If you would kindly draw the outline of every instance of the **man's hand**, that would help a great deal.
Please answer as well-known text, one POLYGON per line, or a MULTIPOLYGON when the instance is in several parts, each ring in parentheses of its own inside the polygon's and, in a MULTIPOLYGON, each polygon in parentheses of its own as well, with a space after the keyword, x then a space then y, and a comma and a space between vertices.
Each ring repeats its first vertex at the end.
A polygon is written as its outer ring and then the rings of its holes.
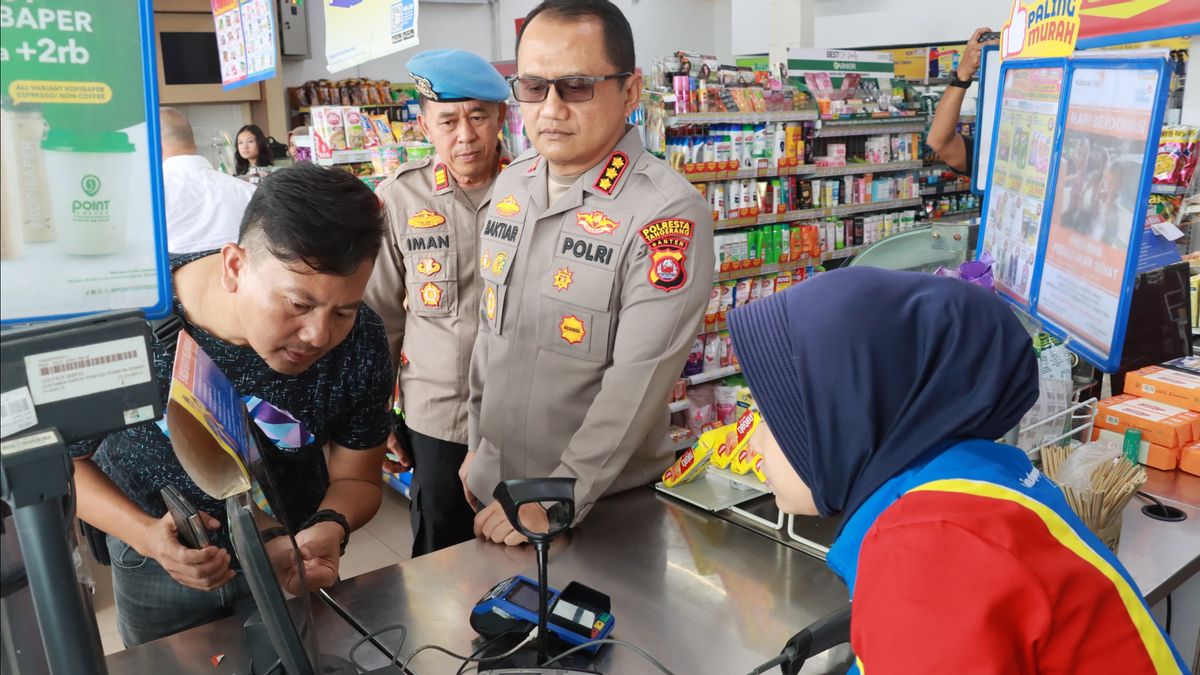
POLYGON ((978 43, 979 36, 986 32, 993 32, 987 27, 980 27, 974 32, 968 42, 958 64, 956 73, 959 80, 970 82, 978 71, 981 61, 981 53, 984 46, 997 43, 997 41, 978 43))
POLYGON ((400 474, 412 468, 412 462, 410 457, 393 432, 388 436, 387 443, 387 448, 390 456, 385 456, 383 463, 383 470, 390 474, 400 474), (389 457, 392 456, 396 457, 395 462, 389 457))
MULTIPOLYGON (((212 545, 199 550, 188 548, 180 542, 172 514, 168 513, 156 520, 145 531, 140 545, 134 547, 140 554, 153 559, 181 585, 198 590, 209 591, 219 588, 233 579, 236 573, 230 569, 231 555, 225 550, 212 545)), ((218 530, 220 522, 205 512, 199 512, 207 530, 218 530)))
POLYGON ((303 565, 306 588, 300 587, 300 578, 293 566, 283 571, 280 579, 286 590, 293 596, 331 586, 337 581, 340 558, 340 548, 345 532, 341 526, 334 522, 320 522, 300 532, 294 537, 300 552, 303 565))
MULTIPOLYGON (((474 529, 476 537, 496 543, 502 543, 508 546, 514 546, 528 542, 527 538, 515 529, 508 519, 499 502, 494 501, 476 515, 474 529)), ((528 503, 519 507, 519 516, 524 529, 535 532, 549 532, 548 511, 536 503, 528 503)))
POLYGON ((468 486, 468 478, 470 465, 476 453, 473 451, 468 451, 459 469, 458 474, 463 487, 465 498, 472 509, 478 512, 480 508, 480 503, 476 496, 471 492, 468 486))

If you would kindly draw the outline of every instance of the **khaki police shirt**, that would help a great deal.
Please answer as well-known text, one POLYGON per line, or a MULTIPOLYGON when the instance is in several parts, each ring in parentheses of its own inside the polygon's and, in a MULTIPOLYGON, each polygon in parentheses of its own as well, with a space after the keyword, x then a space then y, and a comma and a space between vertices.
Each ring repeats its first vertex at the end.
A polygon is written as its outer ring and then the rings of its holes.
MULTIPOLYGON (((468 374, 472 347, 475 342, 482 285, 476 262, 478 237, 488 211, 489 202, 485 197, 476 208, 442 162, 435 158, 406 163, 377 187, 377 194, 386 206, 388 229, 364 299, 382 318, 387 332, 394 367, 399 369, 400 400, 408 427, 427 436, 458 443, 467 443, 468 374)), ((501 150, 502 165, 508 161, 507 151, 501 150)))
POLYGON ((469 448, 477 453, 469 470, 468 487, 486 503, 501 479, 553 476, 576 478, 577 521, 599 497, 653 481, 674 459, 669 439, 667 401, 701 325, 712 284, 714 261, 712 212, 694 187, 662 161, 643 150, 637 130, 631 128, 606 160, 584 174, 551 206, 547 204, 547 163, 532 150, 499 175, 481 237, 478 264, 484 285, 480 327, 471 366, 471 406, 469 448))

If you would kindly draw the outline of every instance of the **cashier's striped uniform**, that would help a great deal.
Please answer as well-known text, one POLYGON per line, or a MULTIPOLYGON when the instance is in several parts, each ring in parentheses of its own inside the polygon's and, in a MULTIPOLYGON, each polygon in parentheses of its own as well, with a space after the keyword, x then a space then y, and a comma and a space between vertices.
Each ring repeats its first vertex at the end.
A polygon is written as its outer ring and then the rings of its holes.
POLYGON ((1033 467, 1021 450, 985 441, 967 441, 930 457, 884 485, 853 515, 829 553, 828 563, 848 583, 852 598, 851 644, 858 659, 852 671, 867 675, 952 673, 959 674, 1075 673, 1125 675, 1189 672, 1180 657, 1152 618, 1138 588, 1112 552, 1073 514, 1059 490, 1033 467))

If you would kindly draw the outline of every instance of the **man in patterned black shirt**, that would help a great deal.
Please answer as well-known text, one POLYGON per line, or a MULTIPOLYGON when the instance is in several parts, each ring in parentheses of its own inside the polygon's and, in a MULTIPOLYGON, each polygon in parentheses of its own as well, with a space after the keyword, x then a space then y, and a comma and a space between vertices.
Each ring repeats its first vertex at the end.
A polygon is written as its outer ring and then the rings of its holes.
MULTIPOLYGON (((370 189, 348 173, 304 164, 279 171, 263 181, 245 210, 237 244, 172 259, 174 310, 184 328, 227 376, 241 395, 258 397, 302 424, 308 436, 299 447, 266 448, 274 480, 295 533, 310 590, 336 581, 340 552, 350 533, 374 516, 381 502, 380 470, 390 426, 391 369, 388 344, 381 319, 361 300, 383 237, 383 208, 370 189)), ((149 422, 74 447, 79 517, 108 534, 119 630, 126 646, 142 643, 243 610, 252 600, 230 545, 223 504, 202 492, 187 476, 160 427, 149 422), (214 544, 196 551, 181 544, 159 492, 166 485, 175 485, 202 513, 214 544)), ((155 338, 153 364, 165 402, 176 348, 174 336, 155 338)))

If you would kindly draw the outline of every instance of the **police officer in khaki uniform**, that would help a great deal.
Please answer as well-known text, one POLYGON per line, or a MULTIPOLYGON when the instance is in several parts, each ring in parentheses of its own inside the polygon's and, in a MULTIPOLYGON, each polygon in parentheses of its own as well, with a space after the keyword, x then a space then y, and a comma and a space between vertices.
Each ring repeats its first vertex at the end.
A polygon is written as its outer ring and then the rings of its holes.
POLYGON ((476 337, 482 283, 476 263, 478 235, 489 209, 490 189, 501 165, 509 160, 497 137, 504 118, 509 87, 497 71, 479 56, 460 50, 434 50, 417 55, 407 65, 422 97, 418 124, 437 152, 435 158, 405 163, 394 176, 381 183, 376 193, 386 206, 390 226, 366 294, 366 302, 384 318, 394 363, 399 370, 399 406, 404 410, 407 434, 402 426, 389 446, 401 465, 387 467, 395 471, 411 462, 415 469, 412 484, 413 557, 471 539, 474 511, 464 498, 457 472, 466 454, 468 378, 471 351, 476 337))
MULTIPOLYGON (((517 47, 518 76, 510 81, 534 149, 514 162, 498 177, 481 237, 478 264, 484 283, 480 330, 471 364, 470 453, 461 472, 468 499, 487 503, 500 480, 547 476, 574 477, 578 521, 600 496, 652 482, 672 461, 666 402, 700 326, 711 288, 714 262, 711 210, 692 185, 658 158, 644 152, 638 132, 624 122, 639 101, 642 78, 634 73, 633 35, 625 18, 612 3, 582 0, 546 0, 528 15, 517 47)), ((523 542, 495 501, 481 509, 475 520, 476 536, 513 545, 523 542)), ((533 503, 522 508, 522 523, 533 530, 546 528, 547 512, 533 503)))

